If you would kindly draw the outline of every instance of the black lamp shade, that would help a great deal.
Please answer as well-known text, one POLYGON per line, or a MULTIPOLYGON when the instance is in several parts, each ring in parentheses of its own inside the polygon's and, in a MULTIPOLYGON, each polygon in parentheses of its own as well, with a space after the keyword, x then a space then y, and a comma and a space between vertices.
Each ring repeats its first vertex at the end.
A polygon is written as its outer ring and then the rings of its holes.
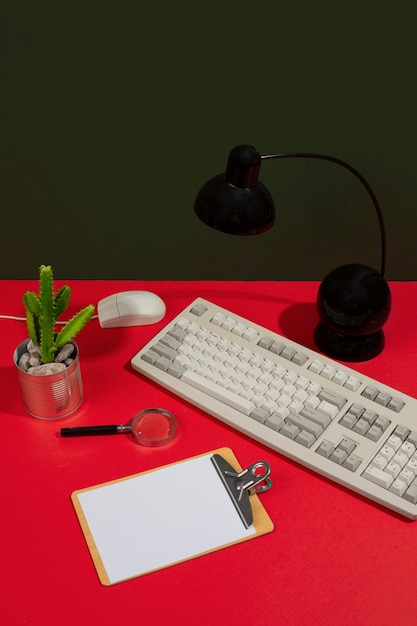
POLYGON ((201 221, 213 228, 229 234, 240 235, 253 235, 262 233, 271 228, 275 218, 275 210, 273 200, 268 190, 258 179, 261 160, 261 156, 252 146, 238 146, 230 152, 225 173, 217 175, 206 183, 200 190, 196 198, 194 208, 195 212, 201 221))

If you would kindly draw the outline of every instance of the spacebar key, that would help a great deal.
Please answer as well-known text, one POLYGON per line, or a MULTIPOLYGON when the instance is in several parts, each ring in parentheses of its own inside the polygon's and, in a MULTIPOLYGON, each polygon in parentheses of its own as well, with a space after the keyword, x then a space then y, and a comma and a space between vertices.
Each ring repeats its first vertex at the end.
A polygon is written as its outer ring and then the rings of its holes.
POLYGON ((255 408, 255 405, 251 402, 227 389, 220 386, 192 371, 187 371, 181 376, 181 380, 187 383, 193 387, 205 393, 211 397, 218 400, 248 416, 255 408))

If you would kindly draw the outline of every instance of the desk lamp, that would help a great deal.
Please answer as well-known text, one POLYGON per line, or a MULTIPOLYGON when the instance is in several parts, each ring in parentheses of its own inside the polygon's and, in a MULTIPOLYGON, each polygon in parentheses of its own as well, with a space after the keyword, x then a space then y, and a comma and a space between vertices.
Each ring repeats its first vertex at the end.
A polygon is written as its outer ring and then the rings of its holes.
POLYGON ((333 358, 346 361, 363 361, 378 355, 384 347, 384 335, 382 329, 389 315, 391 302, 390 289, 384 277, 385 265, 385 228, 379 204, 370 186, 361 174, 350 165, 335 157, 311 153, 284 153, 261 155, 253 146, 239 145, 230 151, 225 172, 216 176, 203 185, 197 195, 194 208, 197 215, 206 225, 226 233, 236 235, 253 235, 263 233, 273 226, 275 218, 274 202, 266 186, 258 179, 261 162, 272 159, 293 158, 319 159, 334 163, 348 170, 359 180, 370 196, 378 218, 382 246, 381 267, 380 272, 366 265, 355 263, 344 265, 330 272, 321 283, 317 297, 317 308, 320 320, 316 328, 314 339, 319 350, 333 358))

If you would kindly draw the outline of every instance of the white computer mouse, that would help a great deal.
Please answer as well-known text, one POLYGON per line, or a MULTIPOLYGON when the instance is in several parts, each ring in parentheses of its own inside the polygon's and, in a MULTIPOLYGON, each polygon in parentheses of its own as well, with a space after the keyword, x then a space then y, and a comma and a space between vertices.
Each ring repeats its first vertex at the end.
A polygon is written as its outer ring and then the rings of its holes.
POLYGON ((98 302, 97 309, 100 326, 104 328, 148 325, 153 324, 163 319, 166 312, 166 306, 162 299, 154 293, 147 291, 134 290, 116 293, 102 299, 98 302))

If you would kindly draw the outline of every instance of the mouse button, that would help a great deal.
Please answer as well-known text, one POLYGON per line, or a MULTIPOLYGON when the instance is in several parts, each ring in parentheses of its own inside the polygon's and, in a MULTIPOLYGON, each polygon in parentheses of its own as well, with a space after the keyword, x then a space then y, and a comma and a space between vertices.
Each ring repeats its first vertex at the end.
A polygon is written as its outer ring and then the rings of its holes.
POLYGON ((119 318, 119 311, 117 305, 117 299, 113 296, 109 296, 99 301, 97 306, 97 310, 99 322, 101 327, 108 325, 110 321, 116 318, 119 318))
POLYGON ((120 317, 125 317, 146 314, 148 306, 147 301, 143 293, 139 292, 125 292, 118 295, 117 303, 120 317))

